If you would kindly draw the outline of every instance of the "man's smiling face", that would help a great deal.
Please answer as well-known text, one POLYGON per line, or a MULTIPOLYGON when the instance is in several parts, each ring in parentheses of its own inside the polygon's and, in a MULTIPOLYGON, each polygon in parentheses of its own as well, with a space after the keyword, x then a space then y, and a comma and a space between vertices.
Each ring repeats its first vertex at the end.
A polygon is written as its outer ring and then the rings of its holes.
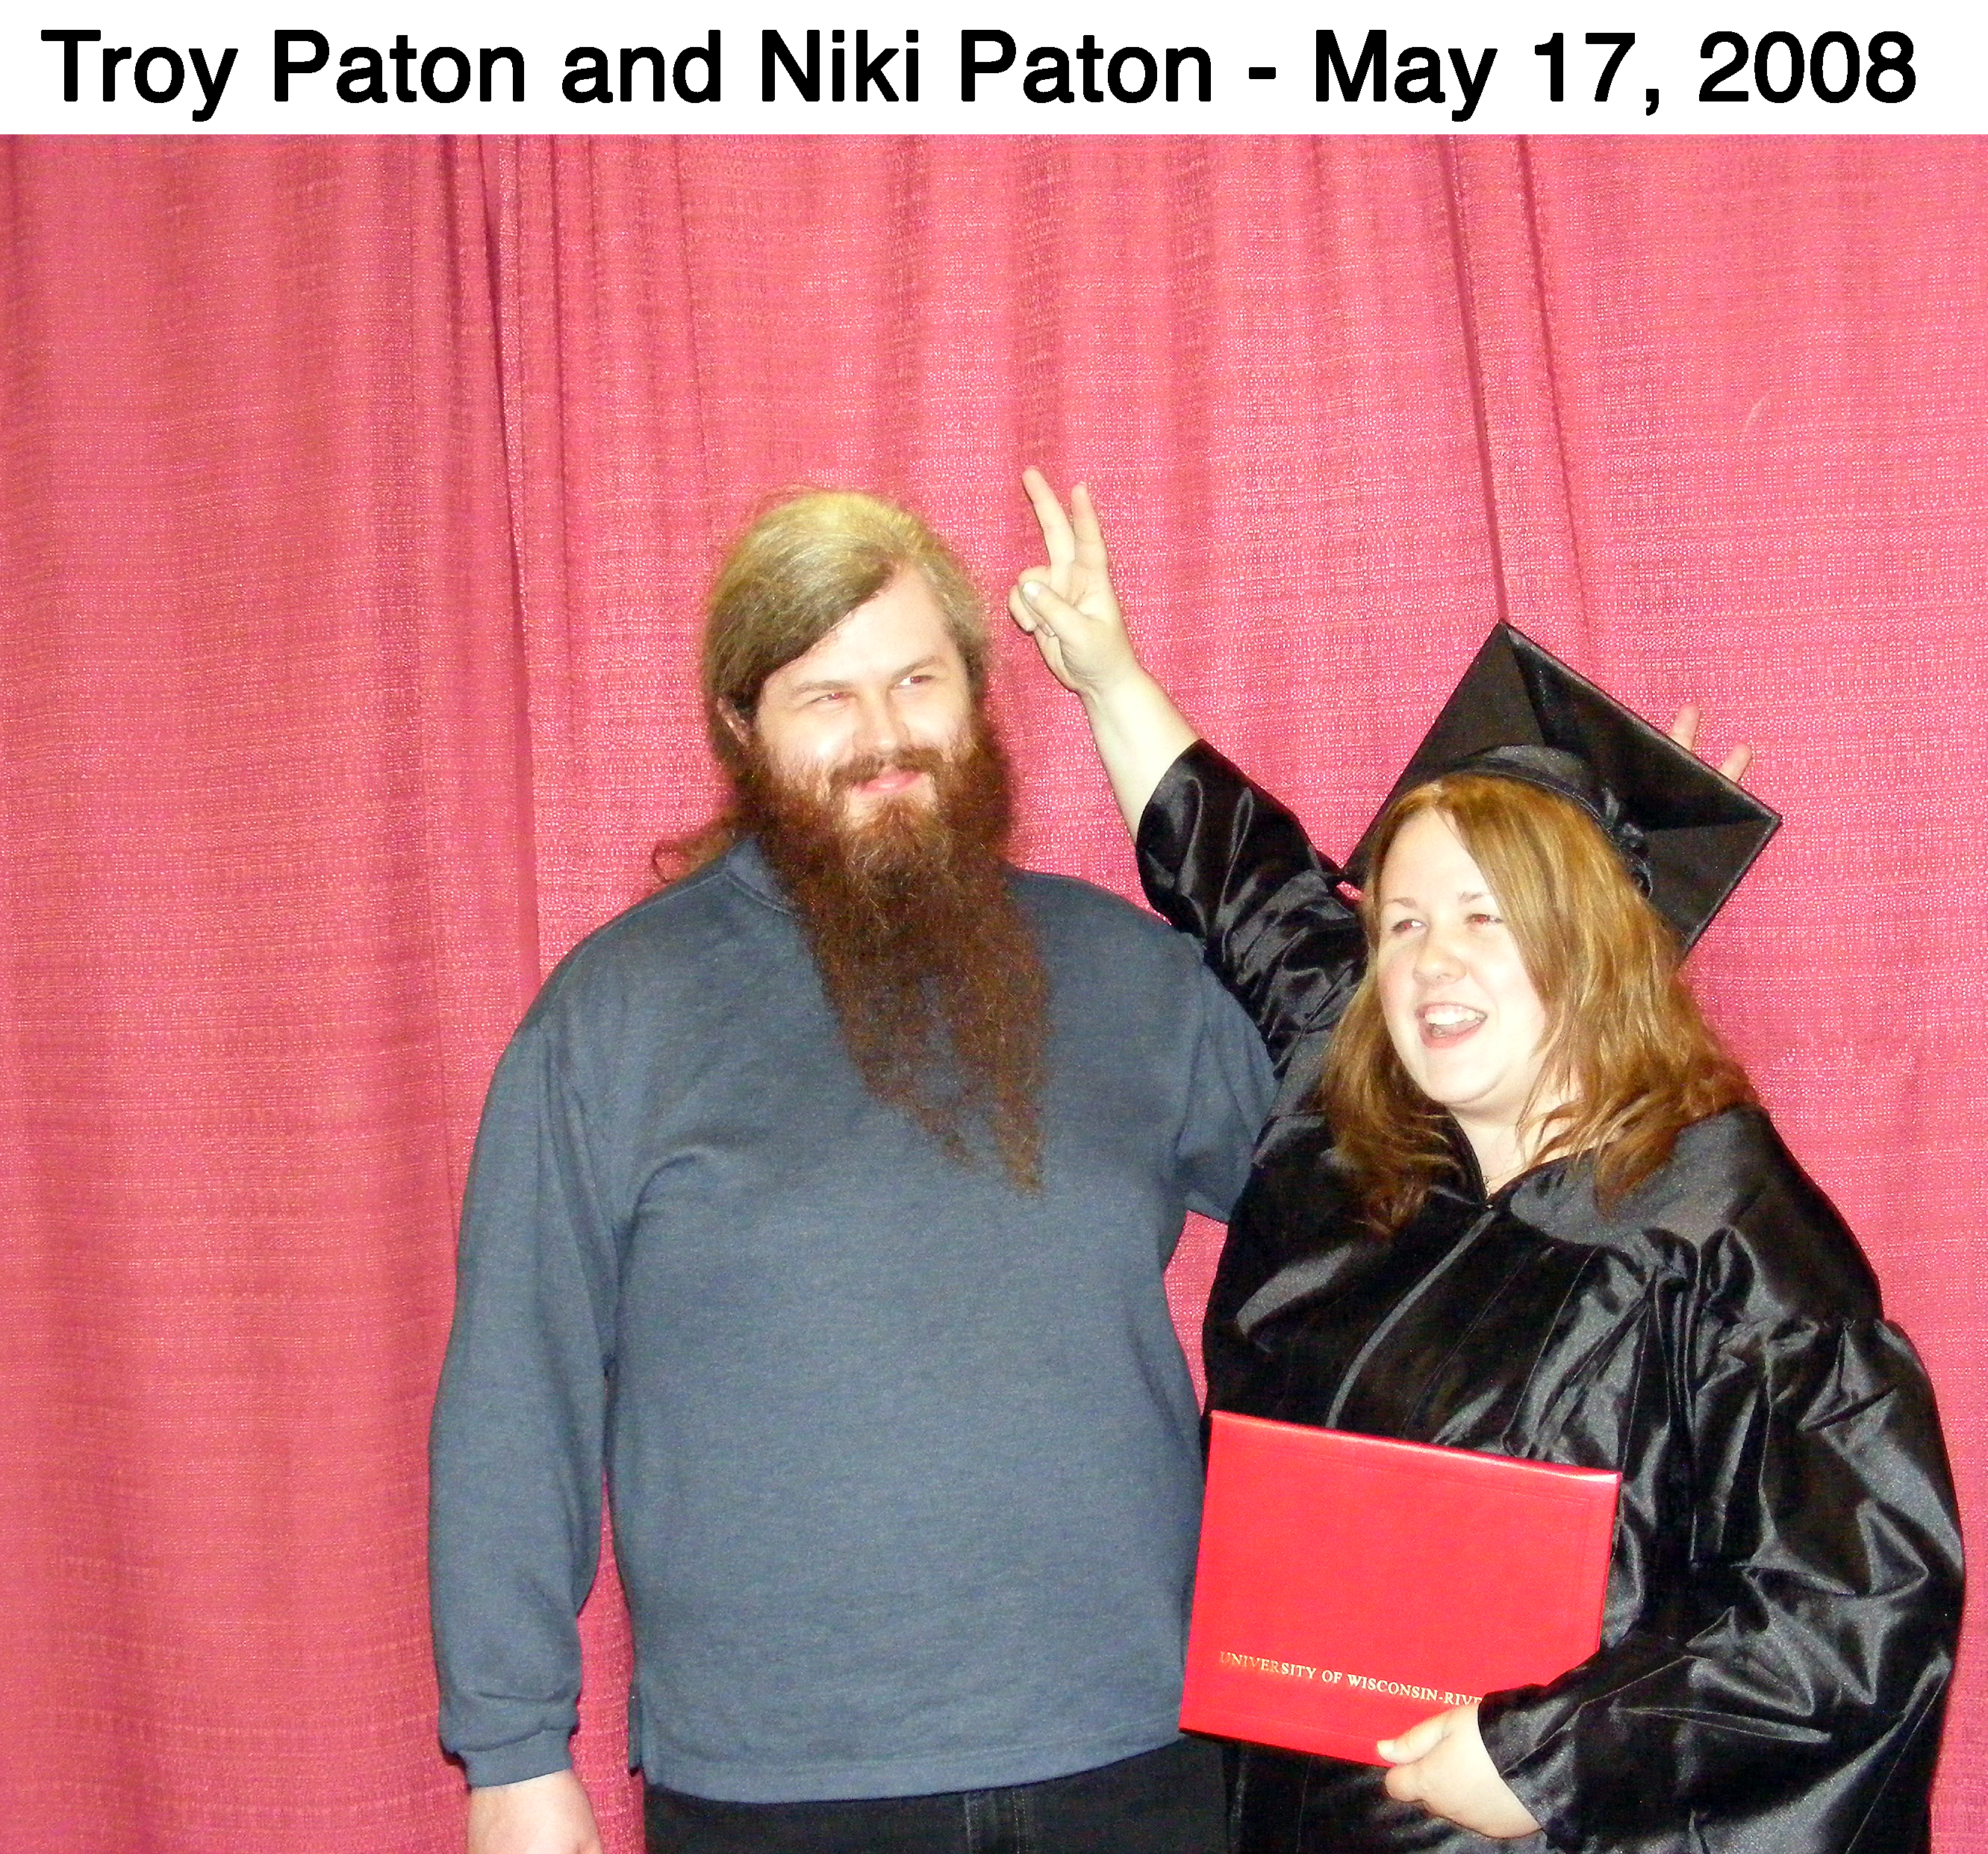
POLYGON ((805 653, 773 672, 763 685, 751 723, 767 765, 781 782, 819 794, 840 793, 843 822, 859 829, 894 805, 931 807, 936 796, 932 768, 962 748, 970 733, 975 702, 967 668, 933 593, 921 573, 901 570, 880 593, 855 610, 805 653))

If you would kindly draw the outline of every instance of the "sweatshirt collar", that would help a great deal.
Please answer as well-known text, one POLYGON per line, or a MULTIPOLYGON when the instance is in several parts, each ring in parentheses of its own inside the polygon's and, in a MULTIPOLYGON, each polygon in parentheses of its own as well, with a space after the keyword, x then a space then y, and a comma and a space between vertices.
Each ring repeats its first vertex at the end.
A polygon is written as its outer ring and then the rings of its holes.
POLYGON ((724 871, 766 903, 789 915, 796 911, 756 836, 742 836, 725 852, 721 860, 724 871))

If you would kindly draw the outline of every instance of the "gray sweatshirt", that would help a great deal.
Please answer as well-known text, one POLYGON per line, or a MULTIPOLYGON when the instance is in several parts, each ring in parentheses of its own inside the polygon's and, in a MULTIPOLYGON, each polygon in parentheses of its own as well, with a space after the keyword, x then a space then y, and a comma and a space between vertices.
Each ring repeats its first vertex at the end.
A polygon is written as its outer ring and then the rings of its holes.
POLYGON ((992 1162, 966 1170, 858 1081, 801 934, 756 847, 749 843, 603 927, 553 974, 502 1059, 488 1099, 465 1205, 457 1307, 432 1430, 431 1575, 444 1741, 479 1785, 515 1781, 564 1766, 580 1675, 575 1616, 595 1572, 604 1468, 637 1647, 631 1759, 662 1785, 718 1799, 766 1801, 918 1794, 1042 1780, 1153 1748, 1175 1734, 1201 1480, 1195 1403, 1161 1283, 1187 1206, 1221 1218, 1242 1187, 1272 1082, 1257 1035, 1182 936, 1112 896, 1072 880, 1018 872, 1015 890, 1043 952, 1053 991, 1043 1190, 1020 1194, 992 1162))

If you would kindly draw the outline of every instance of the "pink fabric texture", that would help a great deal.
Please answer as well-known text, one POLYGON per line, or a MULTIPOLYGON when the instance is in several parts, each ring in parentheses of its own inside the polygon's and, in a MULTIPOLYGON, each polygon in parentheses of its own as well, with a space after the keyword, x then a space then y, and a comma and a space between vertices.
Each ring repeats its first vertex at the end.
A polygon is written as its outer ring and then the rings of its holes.
MULTIPOLYGON (((762 497, 802 482, 871 487, 925 508, 996 595, 1036 552, 1016 478, 1025 462, 1096 487, 1144 650, 1200 726, 1345 847, 1492 620, 1506 616, 1650 715, 1701 701, 1714 747, 1746 738, 1787 827, 1692 961, 1699 987, 1799 1154, 1850 1216, 1936 1379, 1969 1511, 1988 1494, 1982 1240, 1983 643, 1988 641, 1988 160, 1956 140, 211 140, 17 142, 4 154, 0 1035, 0 1817, 50 1854, 444 1851, 460 1845, 461 1781, 435 1750, 422 1562, 425 1416, 448 1320, 455 1208, 483 1083, 543 971, 642 887, 648 844, 701 820, 714 795, 693 691, 700 596, 715 556, 762 497)), ((1077 711, 1002 622, 998 705, 1024 777, 1023 857, 1131 891, 1131 860, 1077 711)), ((610 1575, 590 1604, 581 1761, 617 1854, 641 1839, 620 1751, 628 1650, 610 1575)), ((1945 1854, 1988 1848, 1988 1678, 1972 1653, 1949 1727, 1938 1822, 1945 1854)), ((1189 1342, 1219 1231, 1195 1228, 1172 1280, 1189 1342)))

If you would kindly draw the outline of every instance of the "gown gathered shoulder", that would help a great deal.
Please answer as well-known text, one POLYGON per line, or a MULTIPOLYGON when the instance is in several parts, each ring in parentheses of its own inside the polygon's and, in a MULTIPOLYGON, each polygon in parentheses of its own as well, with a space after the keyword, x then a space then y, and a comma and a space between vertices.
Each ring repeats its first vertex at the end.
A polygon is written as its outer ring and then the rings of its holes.
MULTIPOLYGON (((1358 917, 1293 816, 1203 742, 1176 761, 1148 805, 1138 838, 1141 874, 1154 906, 1204 945, 1209 965, 1258 1022, 1284 1079, 1251 1183, 1234 1212, 1205 1319, 1210 1407, 1621 1473, 1621 1494, 1598 1652, 1553 1683, 1487 1696, 1479 1717, 1491 1760, 1543 1831, 1513 1845, 1591 1854, 1910 1854, 1929 1844, 1929 1797, 1961 1612, 1961 1550, 1951 1481, 1931 1388, 1907 1339, 1884 1319, 1877 1284, 1850 1231, 1754 1106, 1735 1106, 1687 1128, 1655 1175, 1604 1210, 1584 1160, 1547 1161, 1488 1195, 1459 1134, 1455 1170, 1407 1226, 1383 1239, 1357 1223, 1338 1180, 1316 1094, 1324 1049, 1357 983, 1365 953, 1358 917)), ((1242 1854, 1483 1850, 1486 1840, 1386 1796, 1378 1768, 1250 1747, 1242 1755, 1236 1802, 1242 1854)))

